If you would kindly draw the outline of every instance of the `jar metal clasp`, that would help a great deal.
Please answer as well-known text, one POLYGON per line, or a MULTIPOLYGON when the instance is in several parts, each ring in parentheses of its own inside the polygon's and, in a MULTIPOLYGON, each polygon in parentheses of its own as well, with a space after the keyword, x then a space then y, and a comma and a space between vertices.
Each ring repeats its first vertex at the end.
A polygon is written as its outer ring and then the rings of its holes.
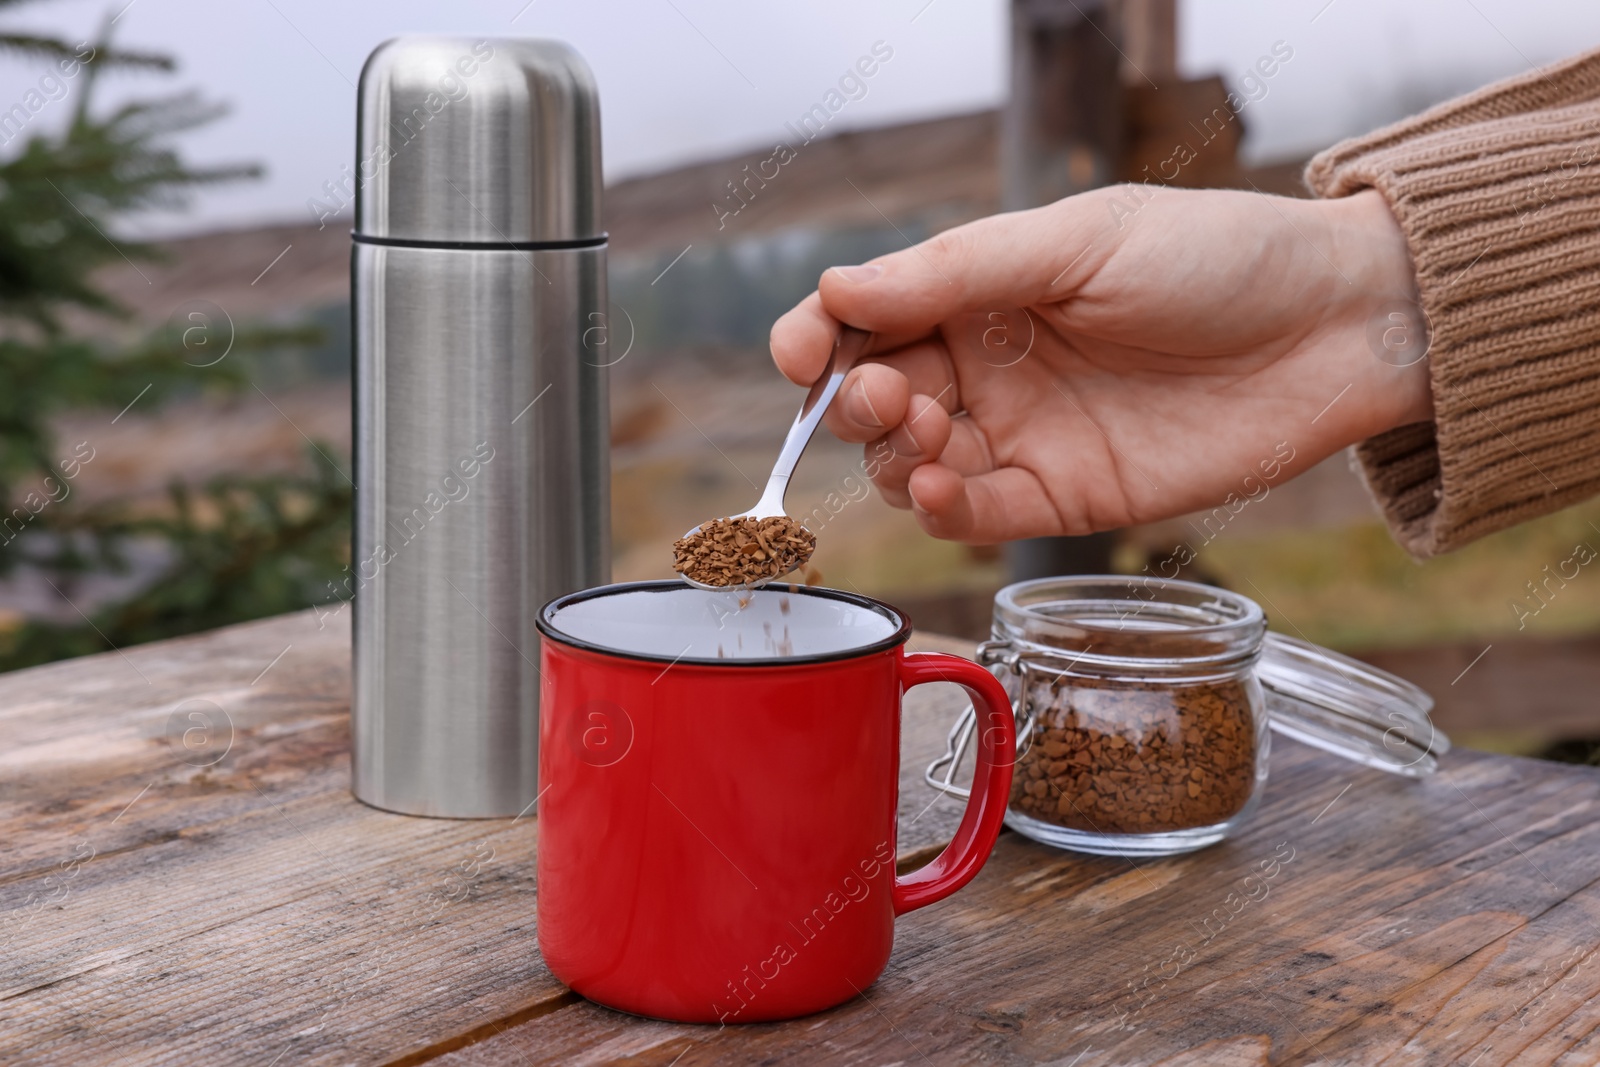
MULTIPOLYGON (((947 736, 945 752, 929 764, 924 773, 924 782, 941 793, 960 799, 967 799, 971 793, 968 788, 955 783, 956 775, 972 739, 976 724, 976 714, 970 703, 957 717, 947 736)), ((1009 641, 991 640, 978 644, 975 661, 999 674, 995 667, 1002 667, 1022 679, 1018 696, 1011 704, 1016 723, 1017 759, 1021 758, 1031 743, 1034 722, 1031 708, 1025 715, 1020 705, 1026 703, 1028 665, 1021 652, 1009 641)))
POLYGON ((1015 673, 1021 673, 1020 659, 1021 654, 1010 641, 990 640, 981 643, 977 646, 975 658, 980 665, 991 667, 1001 663, 1015 673))

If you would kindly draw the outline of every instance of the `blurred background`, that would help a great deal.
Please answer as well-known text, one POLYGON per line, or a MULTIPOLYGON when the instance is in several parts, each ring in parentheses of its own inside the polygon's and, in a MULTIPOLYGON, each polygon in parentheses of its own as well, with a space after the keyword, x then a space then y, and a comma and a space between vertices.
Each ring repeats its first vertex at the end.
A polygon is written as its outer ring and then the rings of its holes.
MULTIPOLYGON (((1473 0, 1254 0, 1223 5, 1169 0, 834 0, 784 7, 699 0, 402 0, 336 5, 299 0, 0 1, 0 496, 0 669, 9 669, 331 602, 348 563, 350 409, 348 271, 355 82, 366 54, 386 37, 411 32, 561 37, 587 56, 602 90, 614 347, 628 353, 612 370, 615 578, 666 576, 671 538, 695 522, 753 500, 800 395, 772 370, 764 345, 771 320, 809 292, 825 266, 861 261, 971 219, 1121 179, 1304 195, 1299 171, 1314 151, 1480 85, 1600 45, 1600 7, 1473 0), (782 144, 790 149, 773 179, 751 178, 782 144), (1176 145, 1195 157, 1168 176, 1176 145)), ((826 516, 817 562, 824 582, 901 604, 922 628, 982 637, 993 592, 1014 574, 1159 568, 1182 543, 1199 549, 1184 573, 1261 599, 1276 628, 1352 652, 1421 683, 1439 698, 1439 722, 1466 744, 1558 758, 1587 759, 1600 733, 1600 576, 1541 585, 1582 543, 1600 547, 1600 504, 1584 505, 1420 566, 1394 546, 1341 456, 1220 523, 1201 515, 1097 538, 1000 550, 936 542, 879 500, 859 473, 858 448, 817 441, 789 495, 793 514, 826 516)))

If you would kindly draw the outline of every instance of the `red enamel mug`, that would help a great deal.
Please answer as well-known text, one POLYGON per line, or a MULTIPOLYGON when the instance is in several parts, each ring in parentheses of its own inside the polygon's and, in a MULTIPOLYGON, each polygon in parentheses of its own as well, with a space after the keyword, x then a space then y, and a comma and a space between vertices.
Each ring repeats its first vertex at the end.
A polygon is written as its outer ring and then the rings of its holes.
POLYGON ((895 916, 941 900, 969 882, 987 860, 1002 824, 1015 754, 1014 716, 1004 691, 988 670, 956 656, 904 652, 911 625, 900 612, 875 600, 832 590, 778 586, 747 592, 709 592, 668 580, 614 585, 559 598, 542 609, 537 930, 542 956, 555 977, 589 1000, 638 1015, 683 1022, 755 1022, 808 1014, 850 1000, 875 981, 889 960, 895 916), (901 879, 895 872, 901 699, 909 687, 939 680, 965 686, 984 722, 970 800, 952 842, 929 864, 901 879))

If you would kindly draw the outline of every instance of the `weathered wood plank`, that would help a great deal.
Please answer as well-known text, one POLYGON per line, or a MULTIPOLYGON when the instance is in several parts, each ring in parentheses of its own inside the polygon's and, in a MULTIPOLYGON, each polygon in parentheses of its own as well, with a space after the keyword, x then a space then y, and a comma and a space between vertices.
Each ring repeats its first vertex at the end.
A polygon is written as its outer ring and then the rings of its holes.
POLYGON ((320 629, 310 613, 14 674, 0 680, 1 727, 13 738, 0 817, 11 849, 0 891, 0 1062, 158 1062, 184 1050, 218 1060, 312 1062, 399 1055, 565 995, 539 962, 532 940, 535 820, 478 822, 410 819, 366 808, 348 794, 348 625, 340 619, 320 629), (233 726, 232 745, 218 762, 203 767, 221 748, 185 749, 182 726, 168 730, 171 711, 209 700, 233 726))
POLYGON ((284 789, 313 792, 334 788, 325 774, 347 774, 341 764, 348 747, 348 618, 334 616, 319 630, 314 614, 304 613, 0 676, 0 830, 8 838, 0 883, 71 856, 76 839, 93 828, 92 846, 100 855, 136 846, 152 833, 170 833, 223 812, 249 810, 262 802, 238 775, 255 774, 284 789), (198 730, 190 712, 218 719, 209 733, 198 730), (218 764, 206 765, 226 749, 218 764))
POLYGON ((948 1062, 1099 1064, 1280 1063, 1513 1063, 1592 1062, 1600 1018, 1600 823, 1600 772, 1469 753, 1452 754, 1440 776, 1417 784, 1354 768, 1290 743, 1278 744, 1266 801, 1240 838, 1189 857, 1139 862, 1071 856, 1007 835, 972 888, 901 921, 889 971, 862 999, 800 1023, 719 1029, 639 1022, 581 1001, 443 1058, 442 1064, 626 1062, 676 1064, 948 1062), (1263 879, 1260 862, 1275 857, 1276 875, 1263 879))
MULTIPOLYGON (((367 809, 348 794, 348 619, 302 614, 0 676, 0 827, 7 849, 0 875, 0 1063, 155 1062, 192 1056, 215 1062, 419 1062, 575 1000, 542 967, 533 938, 536 819, 465 821, 415 819, 367 809), (225 727, 185 748, 186 718, 169 727, 173 711, 200 708, 233 730, 224 756, 225 727)), ((928 791, 908 784, 938 750, 960 701, 941 687, 920 690, 907 705, 902 800, 903 852, 935 848, 960 814, 954 800, 926 809, 928 791)), ((919 639, 919 647, 964 650, 968 645, 919 639)))
MULTIPOLYGON (((714 1030, 634 1020, 581 1001, 557 985, 538 959, 533 936, 535 820, 417 820, 366 809, 348 795, 348 632, 341 619, 320 630, 309 613, 0 677, 0 827, 8 846, 0 874, 0 1063, 208 1061, 212 1062, 563 1063, 859 1062, 1134 1063, 1594 1063, 1600 1044, 1600 771, 1457 752, 1433 780, 1411 784, 1280 742, 1266 799, 1240 838, 1193 856, 1135 863, 1055 852, 1008 834, 976 883, 949 901, 904 918, 888 973, 858 1001, 799 1023, 714 1030), (184 700, 212 700, 236 728, 227 756, 205 768, 167 723, 184 700), (1275 856, 1272 879, 1242 881, 1275 856)), ((960 805, 934 799, 919 780, 962 702, 958 689, 921 689, 906 707, 901 788, 902 853, 928 854, 953 827, 960 805)), ((966 644, 919 638, 918 645, 962 652, 966 644)))

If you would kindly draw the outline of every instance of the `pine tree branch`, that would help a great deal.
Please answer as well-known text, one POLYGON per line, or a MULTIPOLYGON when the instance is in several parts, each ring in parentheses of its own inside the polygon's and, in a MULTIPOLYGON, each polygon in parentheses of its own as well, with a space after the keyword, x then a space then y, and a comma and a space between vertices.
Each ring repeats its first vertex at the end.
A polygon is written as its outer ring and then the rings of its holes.
POLYGON ((117 68, 138 68, 171 72, 177 68, 172 57, 160 54, 101 48, 95 50, 92 59, 84 56, 87 42, 72 45, 61 39, 13 32, 0 34, 0 53, 8 52, 26 58, 43 60, 91 62, 117 68))

